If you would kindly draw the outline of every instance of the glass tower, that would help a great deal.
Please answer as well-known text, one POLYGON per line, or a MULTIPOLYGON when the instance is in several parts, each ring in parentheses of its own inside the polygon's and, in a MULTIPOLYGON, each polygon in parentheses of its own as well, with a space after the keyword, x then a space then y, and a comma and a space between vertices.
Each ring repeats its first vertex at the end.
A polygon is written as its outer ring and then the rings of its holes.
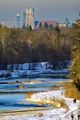
POLYGON ((18 12, 17 17, 17 28, 20 28, 20 14, 18 12))

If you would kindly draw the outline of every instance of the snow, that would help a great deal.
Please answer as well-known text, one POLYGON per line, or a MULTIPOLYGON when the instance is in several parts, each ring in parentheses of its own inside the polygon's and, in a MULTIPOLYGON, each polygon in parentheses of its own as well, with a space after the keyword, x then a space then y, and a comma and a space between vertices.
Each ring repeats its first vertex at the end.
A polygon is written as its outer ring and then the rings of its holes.
POLYGON ((5 74, 5 75, 9 72, 6 70, 0 70, 0 75, 5 74))
POLYGON ((56 70, 50 69, 53 67, 47 62, 41 62, 37 63, 30 63, 30 71, 29 68, 29 63, 19 64, 7 65, 7 70, 0 70, 0 79, 4 78, 2 77, 16 78, 20 77, 33 76, 33 77, 43 75, 43 77, 46 73, 48 75, 49 74, 65 74, 65 75, 69 73, 69 70, 67 69, 56 70))
POLYGON ((11 77, 14 78, 18 78, 19 77, 16 71, 12 72, 11 73, 11 77))
POLYGON ((21 114, 13 115, 9 115, 0 117, 0 120, 71 120, 71 113, 73 112, 77 118, 76 114, 77 116, 77 109, 79 102, 78 100, 76 103, 73 103, 73 99, 69 98, 66 98, 64 95, 64 90, 62 89, 59 90, 53 91, 44 92, 34 93, 31 97, 30 99, 27 98, 25 99, 28 100, 32 99, 30 100, 34 101, 32 102, 36 101, 34 102, 45 99, 48 100, 51 98, 56 97, 54 98, 60 99, 64 99, 68 105, 69 107, 69 109, 67 113, 66 110, 62 108, 54 108, 47 110, 33 111, 30 113, 26 113, 28 112, 21 114))
POLYGON ((29 114, 25 115, 27 114, 13 116, 9 115, 9 116, 0 117, 0 120, 61 120, 59 119, 63 116, 60 116, 60 114, 64 114, 64 110, 63 109, 59 110, 60 109, 53 109, 55 110, 50 110, 37 112, 37 115, 35 111, 33 114, 34 115, 29 114), (39 114, 41 114, 42 112, 42 116, 39 116, 39 114))
POLYGON ((40 92, 32 95, 31 98, 28 99, 28 98, 25 100, 30 100, 34 102, 42 100, 46 99, 44 100, 48 100, 54 97, 59 99, 63 97, 61 96, 62 90, 57 90, 59 91, 54 91, 44 92, 40 92))
POLYGON ((23 71, 24 70, 28 70, 29 66, 29 64, 28 63, 24 63, 22 66, 23 71))

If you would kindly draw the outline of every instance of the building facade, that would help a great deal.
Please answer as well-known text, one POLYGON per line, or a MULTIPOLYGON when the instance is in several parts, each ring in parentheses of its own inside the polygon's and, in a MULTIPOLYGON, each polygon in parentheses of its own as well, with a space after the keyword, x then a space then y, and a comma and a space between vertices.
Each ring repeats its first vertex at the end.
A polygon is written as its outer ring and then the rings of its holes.
POLYGON ((17 17, 17 28, 20 28, 21 27, 20 22, 20 14, 18 12, 17 17))
POLYGON ((59 23, 59 28, 66 28, 66 23, 59 23))
POLYGON ((23 13, 23 26, 27 28, 31 27, 34 31, 34 8, 29 7, 29 8, 26 9, 23 13))
POLYGON ((51 20, 47 20, 43 21, 35 21, 35 28, 37 31, 40 27, 43 28, 48 26, 48 28, 55 28, 57 25, 57 21, 51 20))
POLYGON ((32 27, 30 28, 34 29, 34 8, 27 8, 27 27, 32 27))
POLYGON ((23 13, 23 28, 27 27, 27 11, 26 9, 23 13))

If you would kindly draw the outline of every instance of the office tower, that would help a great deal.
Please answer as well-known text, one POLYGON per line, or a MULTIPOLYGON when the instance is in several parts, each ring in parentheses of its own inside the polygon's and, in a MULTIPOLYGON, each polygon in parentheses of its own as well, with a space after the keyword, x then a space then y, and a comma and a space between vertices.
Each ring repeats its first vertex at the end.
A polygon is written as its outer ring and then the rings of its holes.
POLYGON ((27 25, 28 29, 30 26, 33 30, 34 28, 34 8, 29 7, 29 9, 28 7, 26 11, 27 13, 27 25))
POLYGON ((24 11, 23 14, 23 28, 26 28, 27 26, 27 11, 24 11))
POLYGON ((20 14, 18 12, 17 17, 17 28, 20 28, 20 14))
POLYGON ((23 13, 23 28, 30 28, 34 29, 34 8, 29 7, 29 8, 26 9, 23 13))
POLYGON ((68 19, 69 18, 66 18, 65 23, 66 23, 66 27, 68 27, 70 23, 68 19))

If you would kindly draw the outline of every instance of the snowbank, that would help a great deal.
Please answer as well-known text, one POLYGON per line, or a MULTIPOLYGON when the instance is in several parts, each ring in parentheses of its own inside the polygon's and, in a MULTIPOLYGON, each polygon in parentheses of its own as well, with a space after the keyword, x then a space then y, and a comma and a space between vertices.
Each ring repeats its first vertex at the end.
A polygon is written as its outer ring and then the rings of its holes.
POLYGON ((33 101, 38 101, 42 99, 46 99, 49 100, 49 99, 54 97, 60 99, 64 99, 69 106, 69 111, 66 113, 65 109, 59 108, 54 108, 50 110, 45 110, 35 111, 31 112, 31 110, 28 114, 27 111, 25 115, 25 113, 21 115, 22 114, 18 115, 12 115, 14 116, 10 115, 0 117, 0 120, 71 120, 71 113, 73 112, 77 118, 75 110, 77 111, 77 107, 79 103, 79 101, 76 102, 78 103, 73 103, 73 99, 69 98, 66 98, 64 95, 64 91, 62 90, 57 90, 55 91, 43 92, 32 94, 32 95, 30 99, 26 98, 26 100, 30 100, 31 99, 33 101))

